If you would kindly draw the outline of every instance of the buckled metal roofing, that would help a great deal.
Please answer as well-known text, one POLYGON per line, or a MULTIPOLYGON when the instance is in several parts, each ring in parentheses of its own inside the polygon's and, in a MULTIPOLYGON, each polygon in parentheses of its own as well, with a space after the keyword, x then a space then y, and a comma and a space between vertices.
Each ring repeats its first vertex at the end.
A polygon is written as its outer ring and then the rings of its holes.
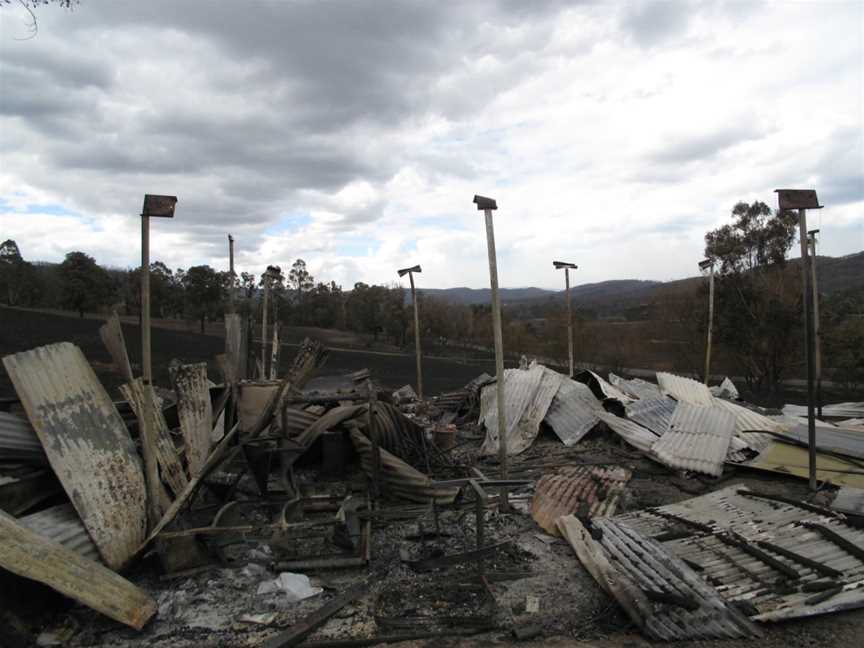
POLYGON ((605 411, 597 414, 598 418, 603 422, 614 432, 623 438, 627 443, 644 452, 648 453, 659 438, 654 432, 631 421, 617 416, 611 413, 605 411))
POLYGON ((565 377, 561 382, 560 386, 549 407, 544 419, 566 446, 572 446, 582 439, 599 421, 598 413, 603 412, 602 405, 587 386, 565 377))
POLYGON ((705 473, 717 477, 722 475, 723 466, 734 430, 735 420, 732 414, 719 407, 703 407, 686 402, 679 402, 670 421, 669 430, 652 446, 651 451, 661 462, 672 467, 705 473))
POLYGON ((645 536, 659 539, 670 552, 696 568, 726 601, 746 605, 753 620, 770 621, 810 616, 864 606, 864 531, 847 526, 841 515, 806 503, 751 491, 742 486, 730 487, 676 504, 619 515, 614 521, 645 536), (766 587, 766 583, 782 583, 782 587, 766 587))
POLYGON ((666 396, 636 401, 627 405, 625 410, 628 418, 649 429, 659 436, 665 433, 677 405, 675 400, 666 396))
POLYGON ((657 385, 638 378, 629 379, 625 379, 611 372, 609 374, 609 383, 618 388, 630 396, 637 399, 650 399, 657 398, 662 396, 660 389, 657 385))
POLYGON ((581 519, 598 516, 609 516, 614 514, 618 502, 631 476, 631 471, 621 467, 581 466, 568 466, 560 469, 555 473, 545 475, 537 482, 531 504, 531 515, 540 527, 552 535, 559 535, 555 520, 563 515, 574 514, 581 519))
POLYGON ((657 372, 657 382, 662 392, 674 398, 680 402, 685 402, 696 405, 700 405, 708 407, 713 404, 714 398, 709 389, 703 384, 692 379, 663 372, 657 372))

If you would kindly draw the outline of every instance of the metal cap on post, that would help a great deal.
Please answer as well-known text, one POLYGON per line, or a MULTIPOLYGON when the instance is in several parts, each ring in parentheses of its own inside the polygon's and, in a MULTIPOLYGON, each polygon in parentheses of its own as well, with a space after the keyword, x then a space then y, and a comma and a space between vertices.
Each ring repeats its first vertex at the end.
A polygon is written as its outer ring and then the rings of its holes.
POLYGON ((783 211, 799 210, 799 231, 802 265, 805 330, 805 353, 807 365, 808 407, 808 447, 809 469, 809 486, 814 492, 817 488, 816 467, 816 437, 814 404, 815 404, 814 382, 815 376, 815 339, 813 309, 813 294, 809 287, 811 273, 806 221, 806 209, 822 209, 815 190, 777 189, 779 209, 783 211))
POLYGON ((412 302, 414 314, 414 326, 415 348, 417 379, 417 395, 422 401, 423 397, 423 388, 421 358, 420 326, 419 321, 419 309, 413 276, 414 273, 423 273, 420 264, 410 267, 397 270, 399 277, 403 277, 407 273, 409 278, 412 297, 412 302))
POLYGON ((565 269, 565 283, 567 314, 568 344, 568 357, 569 377, 572 378, 574 374, 574 345, 573 328, 569 273, 570 269, 577 270, 578 266, 572 263, 553 260, 553 266, 557 269, 565 269))

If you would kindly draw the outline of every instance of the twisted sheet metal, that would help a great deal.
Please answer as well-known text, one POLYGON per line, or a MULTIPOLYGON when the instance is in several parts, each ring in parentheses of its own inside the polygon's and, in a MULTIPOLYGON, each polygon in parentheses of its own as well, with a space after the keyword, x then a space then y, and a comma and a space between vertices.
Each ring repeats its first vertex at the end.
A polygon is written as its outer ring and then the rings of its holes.
POLYGON ((46 465, 48 461, 41 443, 28 419, 9 413, 0 411, 0 460, 40 465, 46 465))
POLYGON ((760 434, 760 432, 767 432, 780 433, 786 430, 787 426, 743 406, 720 398, 715 399, 715 405, 728 411, 735 416, 735 434, 751 449, 758 452, 767 447, 773 440, 772 434, 760 434))
POLYGON ((663 435, 668 429, 671 418, 677 406, 677 402, 673 399, 666 396, 661 396, 654 398, 641 400, 628 404, 625 409, 627 418, 647 428, 659 436, 663 435))
POLYGON ((104 388, 99 382, 80 349, 71 343, 59 343, 4 357, 3 363, 46 452, 51 465, 106 562, 113 570, 123 567, 145 538, 147 493, 140 459, 127 429, 104 388))
POLYGON ((47 539, 52 540, 81 555, 97 562, 102 562, 97 548, 70 502, 45 509, 36 513, 18 518, 18 523, 47 539))
POLYGON ((658 398, 662 396, 660 389, 657 385, 638 378, 629 379, 625 379, 611 372, 609 374, 609 383, 618 388, 630 396, 637 399, 651 399, 658 398))
POLYGON ((598 399, 603 400, 610 398, 625 404, 635 400, 620 389, 612 385, 595 372, 588 370, 584 370, 573 376, 575 380, 587 385, 598 399))
MULTIPOLYGON (((841 418, 855 418, 864 417, 864 402, 847 402, 835 404, 823 405, 822 410, 823 416, 841 418)), ((784 414, 795 416, 801 416, 806 417, 808 414, 807 406, 789 404, 785 404, 782 410, 784 414)))
POLYGON ((811 616, 864 606, 864 561, 810 526, 814 524, 829 529, 857 547, 864 547, 864 530, 851 528, 834 512, 805 504, 762 497, 739 484, 676 504, 616 516, 613 520, 645 536, 669 536, 662 543, 670 552, 700 569, 702 575, 727 601, 745 603, 751 610, 748 616, 757 621, 772 621, 811 616), (840 589, 822 601, 814 601, 813 582, 826 582, 825 570, 836 575, 826 577, 840 589), (797 578, 790 578, 770 564, 742 547, 758 548, 776 562, 797 573, 797 578), (766 583, 775 583, 779 579, 785 580, 781 587, 766 587, 766 583), (738 540, 730 544, 729 537, 738 540))
POLYGON ((651 449, 659 438, 654 432, 631 421, 617 416, 608 412, 601 412, 596 415, 603 422, 614 432, 624 439, 627 443, 643 452, 650 453, 651 449))
POLYGON ((602 533, 599 542, 615 567, 633 587, 644 592, 653 603, 643 622, 643 629, 652 638, 666 641, 688 639, 733 638, 748 638, 762 635, 757 627, 732 605, 726 602, 721 595, 684 562, 658 542, 635 531, 617 519, 596 519, 593 526, 602 533))
POLYGON ((289 438, 295 438, 319 419, 321 415, 302 409, 290 407, 285 407, 281 416, 277 417, 277 421, 283 434, 289 438))
POLYGON ((671 419, 669 429, 651 448, 651 452, 663 463, 671 467, 705 473, 717 477, 722 475, 723 466, 734 431, 735 420, 732 414, 719 407, 702 407, 685 402, 679 402, 671 419))
MULTIPOLYGON (((540 365, 534 364, 528 369, 509 369, 504 372, 505 413, 508 454, 519 454, 531 446, 539 431, 539 426, 560 386, 563 376, 540 365)), ((481 448, 482 454, 491 455, 498 453, 498 436, 497 389, 493 384, 482 389, 480 422, 485 425, 487 433, 481 448)))
MULTIPOLYGON (((816 438, 816 444, 817 450, 828 451, 859 459, 864 459, 864 435, 859 431, 836 427, 834 428, 819 428, 816 438)), ((800 425, 791 428, 783 435, 795 440, 799 443, 808 444, 808 427, 800 425)))
POLYGON ((681 402, 686 402, 695 405, 699 405, 709 407, 714 404, 714 398, 707 386, 701 383, 691 379, 664 372, 657 372, 657 381, 660 388, 663 393, 672 397, 681 402))
POLYGON ((537 482, 531 504, 531 514, 536 523, 549 534, 557 536, 561 534, 556 525, 556 520, 563 515, 573 514, 582 519, 601 516, 610 516, 614 514, 618 501, 631 477, 631 471, 621 467, 581 466, 568 466, 560 469, 555 473, 545 475, 537 482))
POLYGON ((593 394, 588 386, 565 377, 561 381, 560 386, 547 411, 544 420, 553 430, 566 447, 574 445, 582 439, 599 421, 598 414, 604 411, 601 404, 593 394))
MULTIPOLYGON (((382 493, 410 501, 427 504, 433 500, 439 504, 451 503, 458 493, 458 486, 438 486, 427 476, 379 446, 380 466, 379 475, 382 493)), ((357 430, 350 430, 351 440, 360 457, 362 468, 369 479, 375 479, 376 474, 373 447, 372 443, 364 434, 357 430)))

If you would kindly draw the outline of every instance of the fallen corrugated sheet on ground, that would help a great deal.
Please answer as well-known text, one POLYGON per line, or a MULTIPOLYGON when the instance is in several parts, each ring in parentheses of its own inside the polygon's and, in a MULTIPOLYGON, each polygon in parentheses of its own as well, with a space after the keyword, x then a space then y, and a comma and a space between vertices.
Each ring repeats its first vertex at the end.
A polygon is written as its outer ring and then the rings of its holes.
POLYGON ((701 383, 691 379, 664 372, 657 372, 657 381, 660 389, 663 393, 672 397, 679 402, 683 402, 708 407, 713 405, 714 398, 707 386, 701 383))
POLYGON ((639 425, 629 420, 617 416, 608 412, 602 412, 597 414, 598 418, 610 428, 615 433, 632 446, 643 452, 648 453, 660 437, 650 430, 639 425))
MULTIPOLYGON (((864 434, 856 430, 850 430, 839 427, 829 428, 820 428, 816 433, 816 447, 818 451, 832 452, 846 456, 864 460, 864 434)), ((799 425, 784 432, 781 438, 789 438, 803 445, 808 445, 808 427, 799 425)))
POLYGON ((170 377, 178 397, 177 406, 179 422, 185 445, 185 452, 190 477, 197 475, 209 455, 211 447, 211 431, 213 424, 213 411, 210 397, 206 363, 198 363, 170 367, 170 377))
POLYGON ((658 436, 662 436, 667 430, 672 416, 678 403, 673 399, 665 396, 636 401, 627 405, 625 410, 628 418, 654 432, 658 436))
POLYGON ((566 446, 572 446, 582 439, 599 421, 598 414, 604 411, 601 404, 586 385, 564 377, 546 413, 544 420, 553 430, 566 446))
POLYGON ((48 463, 47 457, 35 431, 27 419, 5 412, 0 412, 0 460, 40 465, 44 465, 48 463))
POLYGON ((668 551, 695 568, 727 602, 743 606, 754 621, 772 621, 811 616, 864 606, 864 531, 850 527, 836 513, 803 502, 757 493, 740 486, 730 487, 679 503, 616 516, 614 522, 648 538, 659 540, 668 551))
POLYGON ((582 563, 600 585, 619 602, 634 622, 651 638, 666 641, 689 639, 744 638, 760 636, 758 628, 733 606, 729 604, 689 566, 669 552, 658 542, 634 532, 614 519, 595 519, 592 526, 600 532, 600 539, 595 541, 575 516, 564 516, 558 522, 560 530, 571 545, 582 563))
POLYGON ((680 402, 676 408, 670 421, 669 429, 652 447, 651 452, 663 463, 671 467, 699 472, 718 477, 722 474, 723 466, 733 434, 735 422, 732 414, 720 408, 714 407, 702 407, 686 402, 680 402))
POLYGON ((353 429, 350 433, 351 440, 360 457, 362 467, 369 480, 380 479, 382 494, 387 494, 410 501, 427 504, 431 501, 441 504, 451 503, 455 498, 459 489, 453 486, 438 486, 427 476, 385 450, 379 447, 380 463, 377 471, 372 442, 363 434, 353 429))
POLYGON ((629 396, 636 399, 654 399, 662 396, 660 389, 657 385, 638 378, 629 379, 625 379, 611 372, 609 374, 609 383, 622 391, 629 396))
POLYGON ((102 562, 97 548, 72 505, 67 503, 51 507, 19 518, 18 523, 45 538, 54 541, 68 549, 96 562, 102 562))
MULTIPOLYGON (((516 369, 504 370, 505 416, 508 454, 519 454, 531 446, 539 431, 539 426, 560 386, 563 376, 540 365, 534 364, 528 370, 516 369)), ((497 387, 493 385, 488 385, 482 389, 480 422, 484 424, 487 432, 481 448, 482 453, 492 455, 498 453, 498 432, 497 387)))
POLYGON ((109 569, 27 528, 6 514, 0 512, 0 566, 17 575, 40 582, 86 605, 115 620, 140 630, 156 612, 156 604, 146 593, 109 569))
POLYGON ((141 463, 126 426, 80 350, 71 343, 59 343, 8 356, 3 359, 6 370, 43 445, 52 467, 106 562, 111 568, 121 568, 133 554, 144 538, 146 530, 146 491, 141 463))
POLYGON ((614 514, 617 504, 631 477, 631 471, 621 467, 581 466, 569 466, 559 469, 556 473, 544 475, 536 484, 530 511, 533 518, 541 528, 553 535, 560 535, 556 526, 556 521, 560 516, 572 514, 581 519, 602 516, 610 516, 614 514))
MULTIPOLYGON (((847 402, 834 404, 823 405, 822 410, 822 416, 836 418, 859 418, 864 417, 864 402, 847 402)), ((785 404, 782 409, 783 413, 793 416, 801 416, 806 417, 808 414, 808 409, 806 405, 785 404)))
POLYGON ((714 402, 716 406, 732 413, 735 418, 735 434, 751 449, 758 452, 768 446, 774 438, 772 434, 765 434, 759 432, 776 433, 786 430, 785 426, 778 422, 736 403, 717 398, 714 402))
MULTIPOLYGON (((808 479, 809 475, 809 456, 807 447, 777 441, 772 443, 753 458, 735 465, 808 479)), ((816 476, 818 481, 829 482, 833 484, 864 488, 864 463, 853 458, 845 458, 816 451, 816 476)))

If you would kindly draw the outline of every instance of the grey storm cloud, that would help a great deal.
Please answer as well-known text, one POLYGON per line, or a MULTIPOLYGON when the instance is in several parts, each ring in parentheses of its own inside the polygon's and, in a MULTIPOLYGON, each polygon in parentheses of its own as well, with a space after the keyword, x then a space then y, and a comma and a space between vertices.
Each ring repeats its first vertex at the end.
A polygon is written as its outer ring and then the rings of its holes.
POLYGON ((673 137, 661 147, 652 154, 652 159, 657 162, 675 164, 685 163, 697 160, 707 160, 724 150, 746 141, 758 139, 766 134, 750 124, 741 124, 707 133, 696 135, 687 135, 679 138, 673 137))

